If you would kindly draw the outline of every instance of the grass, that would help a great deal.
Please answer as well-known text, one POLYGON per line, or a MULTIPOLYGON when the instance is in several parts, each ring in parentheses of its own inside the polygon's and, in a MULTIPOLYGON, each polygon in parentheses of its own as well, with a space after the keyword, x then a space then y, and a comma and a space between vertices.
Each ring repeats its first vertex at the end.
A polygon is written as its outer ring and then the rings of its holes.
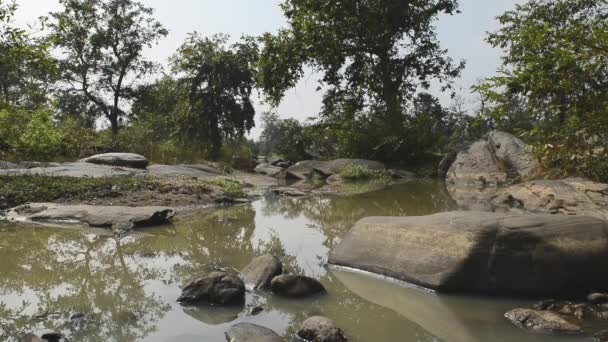
POLYGON ((222 188, 224 191, 224 195, 231 198, 235 198, 244 197, 245 193, 242 185, 239 181, 231 179, 225 178, 215 178, 208 180, 202 182, 205 184, 216 186, 222 188))
POLYGON ((355 164, 347 164, 340 170, 339 175, 344 179, 352 181, 362 180, 379 179, 390 178, 386 171, 382 170, 371 170, 368 166, 355 164))
POLYGON ((107 178, 88 178, 58 177, 35 175, 20 175, 18 176, 0 176, 0 208, 4 209, 31 202, 50 202, 61 200, 86 201, 101 197, 117 197, 122 192, 149 189, 155 189, 160 185, 156 179, 149 177, 124 176, 107 178))

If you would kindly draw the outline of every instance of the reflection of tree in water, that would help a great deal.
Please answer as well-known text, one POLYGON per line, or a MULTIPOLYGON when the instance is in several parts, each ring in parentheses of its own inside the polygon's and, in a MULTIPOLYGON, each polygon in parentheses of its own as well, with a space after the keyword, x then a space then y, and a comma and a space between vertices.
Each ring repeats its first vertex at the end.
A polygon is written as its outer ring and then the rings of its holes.
POLYGON ((27 297, 36 301, 24 304, 25 311, 5 305, 0 308, 0 321, 3 326, 3 341, 20 333, 34 331, 41 328, 60 331, 75 341, 126 341, 144 338, 155 329, 155 323, 170 309, 156 295, 146 293, 141 283, 155 273, 148 264, 134 261, 132 257, 125 253, 125 247, 111 237, 87 235, 81 233, 45 229, 15 228, 3 232, 2 247, 0 251, 0 272, 3 276, 0 280, 0 295, 16 299, 27 297), (73 313, 84 313, 85 317, 81 322, 68 320, 73 313))
POLYGON ((441 212, 455 208, 455 204, 445 189, 442 183, 430 180, 421 180, 390 187, 383 190, 352 196, 341 196, 294 198, 286 198, 275 196, 268 197, 263 212, 266 216, 279 215, 292 219, 303 216, 315 223, 310 227, 320 230, 326 237, 325 246, 331 249, 354 224, 362 218, 372 216, 405 216, 426 215, 441 212))

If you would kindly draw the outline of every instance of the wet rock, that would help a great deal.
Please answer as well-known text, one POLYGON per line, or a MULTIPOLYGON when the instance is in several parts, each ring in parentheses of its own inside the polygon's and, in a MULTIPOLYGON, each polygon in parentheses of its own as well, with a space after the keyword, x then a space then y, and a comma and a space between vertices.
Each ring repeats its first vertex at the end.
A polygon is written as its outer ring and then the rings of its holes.
POLYGON ((581 327, 575 324, 569 322, 557 314, 550 311, 539 311, 528 309, 515 309, 506 313, 505 317, 515 325, 534 333, 551 334, 573 334, 582 333, 581 327))
POLYGON ((269 287, 272 279, 283 272, 283 267, 281 261, 273 255, 264 255, 254 259, 251 263, 244 268, 241 273, 246 286, 255 289, 264 289, 269 287))
POLYGON ((589 303, 596 304, 604 304, 608 303, 608 293, 592 293, 587 296, 587 300, 589 303))
POLYGON ((334 321, 328 318, 320 316, 314 316, 305 320, 297 334, 301 338, 307 341, 314 342, 346 342, 347 340, 342 330, 338 328, 334 321))
POLYGON ((608 330, 605 330, 595 333, 591 339, 592 342, 608 342, 608 330))
POLYGON ((83 223, 95 227, 111 227, 118 224, 128 225, 130 223, 136 226, 150 226, 164 224, 170 221, 175 215, 175 211, 173 208, 161 207, 133 207, 111 206, 69 205, 65 205, 49 203, 34 203, 13 208, 8 211, 6 216, 8 220, 19 221, 29 221, 47 223, 83 223))
POLYGON ((140 155, 132 153, 108 153, 96 155, 83 159, 82 162, 86 163, 125 167, 140 169, 144 169, 150 164, 148 160, 144 157, 140 155))
POLYGON ((310 195, 310 193, 306 191, 294 188, 286 187, 278 187, 270 189, 270 192, 280 196, 291 197, 302 197, 310 195))
POLYGON ((273 331, 267 328, 258 325, 247 323, 240 323, 233 326, 225 333, 227 341, 232 342, 283 342, 283 339, 277 334, 273 331))
POLYGON ((264 309, 262 306, 255 306, 250 309, 249 308, 248 315, 253 316, 257 315, 265 310, 264 309))
POLYGON ((280 275, 272 279, 271 284, 271 288, 274 293, 281 296, 290 297, 304 297, 326 292, 325 289, 321 283, 315 279, 300 275, 280 275))
POLYGON ((512 186, 505 189, 491 201, 493 207, 518 208, 528 212, 568 215, 580 215, 597 217, 603 219, 608 219, 608 184, 598 183, 581 178, 569 178, 562 180, 535 180, 512 186))
POLYGON ((204 304, 233 305, 243 303, 245 299, 245 286, 243 282, 238 276, 224 272, 213 272, 189 283, 183 290, 181 295, 177 301, 184 304, 204 304))
POLYGON ((597 271, 608 268, 608 223, 603 220, 584 216, 526 215, 476 212, 448 212, 428 216, 416 217, 370 217, 359 221, 336 247, 330 252, 329 263, 385 275, 442 292, 461 292, 512 295, 586 295, 591 289, 608 288, 608 274, 597 271))
POLYGON ((254 172, 260 174, 267 175, 271 177, 275 177, 276 176, 283 171, 282 167, 275 166, 268 164, 259 164, 259 165, 255 167, 254 172))

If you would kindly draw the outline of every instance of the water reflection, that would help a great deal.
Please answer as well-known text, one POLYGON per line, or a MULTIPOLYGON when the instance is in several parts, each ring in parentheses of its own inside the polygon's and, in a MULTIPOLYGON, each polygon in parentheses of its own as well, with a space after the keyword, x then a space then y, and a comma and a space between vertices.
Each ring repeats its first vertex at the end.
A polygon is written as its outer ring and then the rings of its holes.
MULTIPOLYGON (((180 220, 173 226, 145 230, 134 236, 118 241, 111 236, 94 234, 89 230, 72 230, 0 225, 0 340, 4 341, 25 332, 41 333, 50 330, 62 332, 75 341, 223 341, 226 329, 236 322, 249 322, 264 325, 288 337, 307 316, 320 314, 333 318, 347 333, 351 341, 507 341, 492 334, 522 337, 518 330, 507 325, 498 330, 489 327, 499 324, 502 307, 481 302, 470 308, 471 299, 461 299, 460 303, 427 296, 423 293, 410 291, 368 278, 354 280, 347 274, 329 272, 325 266, 328 252, 358 219, 367 216, 394 215, 423 215, 452 209, 456 207, 439 183, 429 181, 419 181, 368 194, 345 197, 301 198, 297 199, 269 197, 252 204, 221 209, 180 220), (270 252, 281 258, 287 271, 318 277, 328 290, 328 295, 306 300, 286 300, 260 293, 249 294, 244 308, 185 308, 175 303, 183 284, 197 275, 220 268, 241 270, 254 256, 270 252), (248 314, 250 307, 263 305, 264 311, 254 316, 248 314), (84 319, 69 320, 74 313, 83 313, 84 319)), ((528 341, 544 341, 538 338, 528 341)))

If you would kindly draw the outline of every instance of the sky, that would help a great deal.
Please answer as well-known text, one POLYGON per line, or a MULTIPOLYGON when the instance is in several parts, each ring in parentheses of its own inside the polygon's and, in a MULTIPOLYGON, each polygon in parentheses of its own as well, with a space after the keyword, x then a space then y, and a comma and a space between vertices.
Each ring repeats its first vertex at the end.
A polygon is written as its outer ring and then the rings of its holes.
MULTIPOLYGON (((244 34, 251 35, 259 35, 266 32, 274 32, 286 24, 279 7, 281 0, 141 0, 148 6, 156 9, 155 16, 169 31, 169 35, 156 46, 145 53, 147 57, 161 63, 166 63, 168 59, 184 40, 189 32, 196 31, 204 35, 225 33, 237 38, 244 34)), ((492 76, 500 64, 501 51, 493 48, 484 41, 487 32, 498 28, 495 17, 524 0, 460 0, 460 7, 462 14, 451 16, 441 16, 437 24, 439 38, 443 47, 448 49, 448 55, 456 60, 466 60, 467 66, 462 75, 455 83, 471 104, 474 100, 469 94, 470 86, 480 78, 492 76)), ((320 109, 321 95, 316 91, 318 76, 309 72, 295 88, 289 91, 278 109, 279 115, 284 118, 292 117, 301 120, 316 116, 320 109)), ((38 17, 61 8, 57 0, 17 0, 20 7, 16 20, 17 24, 23 26, 34 23, 38 17)), ((269 108, 260 103, 256 107, 258 113, 255 127, 250 136, 257 139, 261 130, 260 114, 269 108)), ((440 99, 444 106, 449 106, 451 100, 449 95, 435 89, 430 92, 440 99)))

